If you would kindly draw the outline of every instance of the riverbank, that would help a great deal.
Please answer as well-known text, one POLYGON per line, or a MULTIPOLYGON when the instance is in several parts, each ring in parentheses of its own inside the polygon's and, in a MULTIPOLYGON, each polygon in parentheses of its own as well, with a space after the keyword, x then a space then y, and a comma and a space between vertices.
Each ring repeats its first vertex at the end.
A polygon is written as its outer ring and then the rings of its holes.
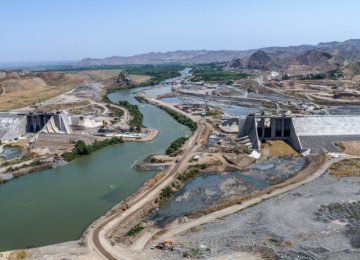
MULTIPOLYGON (((0 200, 0 205, 5 213, 0 215, 0 221, 7 224, 0 234, 0 250, 33 247, 77 239, 80 237, 86 227, 100 216, 112 208, 115 204, 129 196, 139 189, 142 184, 155 175, 154 171, 139 172, 132 167, 136 162, 140 162, 151 154, 163 154, 170 143, 175 139, 182 136, 189 136, 191 132, 185 127, 174 120, 166 113, 154 106, 138 103, 132 95, 140 89, 124 90, 110 94, 109 98, 116 103, 121 100, 126 100, 130 103, 136 104, 144 115, 144 124, 148 127, 145 131, 149 134, 140 139, 124 138, 124 144, 107 147, 93 154, 78 159, 60 168, 46 170, 15 179, 0 187, 0 196, 7 199, 6 203, 0 200), (20 216, 31 214, 31 226, 23 221, 20 216), (32 236, 20 236, 17 231, 26 232, 32 236), (19 207, 25 200, 27 204, 26 207, 19 207), (45 229, 42 219, 47 218, 45 229), (54 200, 60 203, 48 205, 54 200), (19 214, 11 214, 16 210, 19 214), (46 198, 40 194, 46 194, 46 198), (49 211, 49 207, 55 209, 49 211), (54 214, 61 211, 61 214, 54 214)), ((69 140, 64 140, 50 134, 40 135, 41 146, 35 148, 44 152, 53 149, 53 141, 69 144, 69 140)), ((96 137, 101 139, 106 137, 96 137)))

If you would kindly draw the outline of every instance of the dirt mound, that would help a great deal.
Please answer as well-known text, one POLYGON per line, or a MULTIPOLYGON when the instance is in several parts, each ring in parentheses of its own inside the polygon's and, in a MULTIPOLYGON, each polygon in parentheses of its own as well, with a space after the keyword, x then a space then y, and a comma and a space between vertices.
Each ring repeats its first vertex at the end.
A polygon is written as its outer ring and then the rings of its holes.
POLYGON ((43 72, 41 73, 37 73, 36 76, 42 79, 49 85, 59 85, 59 84, 63 85, 74 84, 78 84, 84 82, 87 78, 86 76, 78 74, 73 73, 73 74, 68 73, 48 72, 43 72))
POLYGON ((2 89, 4 94, 9 93, 30 90, 34 88, 41 87, 43 87, 47 85, 45 81, 39 78, 35 77, 36 78, 20 79, 8 79, 1 82, 0 83, 0 89, 2 89))

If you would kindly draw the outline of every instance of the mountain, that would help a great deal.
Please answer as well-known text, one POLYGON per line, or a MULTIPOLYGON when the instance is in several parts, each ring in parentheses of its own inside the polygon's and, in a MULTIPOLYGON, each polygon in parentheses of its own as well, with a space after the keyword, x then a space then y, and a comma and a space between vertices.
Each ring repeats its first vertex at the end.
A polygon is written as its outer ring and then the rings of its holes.
POLYGON ((254 53, 248 58, 243 66, 245 68, 249 69, 266 70, 270 70, 268 71, 274 70, 278 70, 280 69, 280 65, 275 61, 275 59, 262 50, 259 50, 254 53))
POLYGON ((73 64, 73 66, 91 66, 114 65, 158 64, 164 64, 175 63, 190 64, 220 62, 227 62, 227 68, 234 69, 241 69, 245 68, 252 69, 281 71, 289 73, 300 73, 324 71, 341 68, 345 65, 345 62, 352 62, 360 60, 360 40, 356 39, 352 39, 341 42, 334 41, 330 42, 323 42, 316 45, 304 45, 284 47, 271 47, 249 50, 220 50, 216 51, 210 50, 182 50, 167 52, 154 52, 126 57, 120 56, 114 56, 102 59, 90 58, 84 59, 73 64))

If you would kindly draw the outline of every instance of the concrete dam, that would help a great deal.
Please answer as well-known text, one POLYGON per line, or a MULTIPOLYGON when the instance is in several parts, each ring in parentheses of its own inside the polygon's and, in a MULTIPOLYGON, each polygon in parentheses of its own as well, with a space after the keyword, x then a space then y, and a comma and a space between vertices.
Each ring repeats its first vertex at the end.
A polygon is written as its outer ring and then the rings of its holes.
POLYGON ((7 142, 21 139, 26 137, 27 134, 34 134, 39 132, 46 133, 51 133, 68 134, 72 133, 70 126, 71 121, 69 116, 64 112, 59 112, 55 113, 28 113, 24 114, 14 113, 0 113, 0 142, 7 142))
POLYGON ((245 118, 239 118, 239 138, 247 137, 255 150, 260 150, 262 141, 271 140, 283 140, 289 143, 300 153, 308 152, 312 153, 325 152, 340 152, 335 144, 336 142, 343 141, 360 140, 360 116, 347 116, 325 115, 299 116, 277 115, 269 115, 249 115, 245 118))

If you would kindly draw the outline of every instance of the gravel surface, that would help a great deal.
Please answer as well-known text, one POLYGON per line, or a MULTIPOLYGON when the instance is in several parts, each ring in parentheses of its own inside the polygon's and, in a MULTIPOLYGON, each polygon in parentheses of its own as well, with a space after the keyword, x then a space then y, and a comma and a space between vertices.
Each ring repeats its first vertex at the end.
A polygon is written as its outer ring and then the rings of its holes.
POLYGON ((337 178, 327 174, 312 182, 287 193, 261 203, 253 207, 232 215, 181 234, 173 239, 179 243, 173 252, 159 252, 160 255, 165 254, 171 257, 179 257, 185 252, 195 252, 198 258, 202 258, 227 254, 237 251, 260 252, 269 259, 360 259, 360 251, 357 247, 357 241, 354 237, 354 230, 358 232, 358 220, 354 212, 358 214, 360 195, 360 178, 356 177, 337 178), (337 211, 330 210, 332 203, 337 203, 335 207, 337 211), (348 212, 349 208, 357 210, 348 212))
POLYGON ((360 140, 360 135, 351 135, 347 136, 299 136, 300 141, 302 145, 302 147, 307 149, 309 148, 311 149, 311 153, 318 153, 323 151, 328 152, 340 152, 340 151, 335 144, 336 142, 343 141, 347 141, 360 140))

